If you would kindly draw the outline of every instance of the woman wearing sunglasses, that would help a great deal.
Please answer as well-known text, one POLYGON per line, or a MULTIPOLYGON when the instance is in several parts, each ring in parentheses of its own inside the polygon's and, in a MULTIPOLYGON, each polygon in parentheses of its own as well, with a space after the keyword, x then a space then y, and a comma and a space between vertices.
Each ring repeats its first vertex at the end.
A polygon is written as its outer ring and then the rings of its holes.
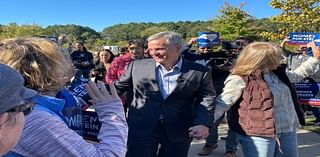
POLYGON ((20 136, 24 123, 24 117, 32 111, 33 104, 29 100, 38 94, 36 91, 23 87, 24 82, 23 78, 18 72, 11 68, 3 64, 0 64, 0 100, 1 98, 0 105, 0 156, 1 156, 13 148, 13 147, 17 142, 20 136))
POLYGON ((102 82, 87 84, 87 90, 102 125, 97 138, 101 141, 97 144, 93 144, 86 141, 73 130, 69 129, 66 123, 66 118, 63 114, 62 111, 65 106, 65 100, 61 99, 55 98, 56 94, 60 91, 65 83, 65 79, 69 72, 68 68, 71 64, 63 54, 59 46, 49 40, 38 38, 20 38, 15 39, 8 39, 0 42, 0 62, 4 63, 12 67, 21 73, 25 79, 25 86, 40 92, 33 100, 35 104, 33 113, 26 117, 25 125, 22 132, 20 140, 10 153, 5 156, 26 156, 30 157, 37 156, 125 156, 127 136, 127 125, 125 120, 123 108, 120 100, 115 91, 115 88, 111 85, 111 94, 106 90, 105 86, 102 82))

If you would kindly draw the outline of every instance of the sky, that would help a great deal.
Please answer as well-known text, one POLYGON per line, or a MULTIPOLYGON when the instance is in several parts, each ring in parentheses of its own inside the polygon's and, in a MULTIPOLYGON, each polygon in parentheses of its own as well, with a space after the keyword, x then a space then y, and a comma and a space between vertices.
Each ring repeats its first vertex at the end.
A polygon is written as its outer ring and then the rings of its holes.
MULTIPOLYGON (((36 24, 45 27, 56 24, 59 25, 74 24, 76 25, 87 26, 99 32, 105 28, 117 24, 126 24, 132 22, 152 22, 157 23, 162 22, 195 21, 199 20, 204 21, 210 20, 219 15, 219 11, 226 0, 133 0, 51 0, 1 0, 0 19, 0 24, 5 25, 12 23, 17 23, 18 25, 27 24, 36 24)), ((269 4, 269 0, 229 0, 229 3, 233 6, 239 6, 241 2, 247 2, 243 9, 256 18, 266 18, 277 15, 281 12, 272 8, 269 4)))

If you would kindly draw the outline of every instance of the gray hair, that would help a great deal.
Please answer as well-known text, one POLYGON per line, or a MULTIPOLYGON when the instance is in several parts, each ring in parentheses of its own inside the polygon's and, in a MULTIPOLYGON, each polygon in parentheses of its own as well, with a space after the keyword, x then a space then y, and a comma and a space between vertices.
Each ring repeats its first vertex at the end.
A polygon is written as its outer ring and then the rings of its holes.
POLYGON ((154 40, 162 38, 165 38, 167 43, 168 44, 181 45, 181 41, 182 39, 180 34, 172 31, 166 31, 162 32, 159 33, 155 34, 154 34, 149 37, 148 38, 147 40, 148 42, 154 40))

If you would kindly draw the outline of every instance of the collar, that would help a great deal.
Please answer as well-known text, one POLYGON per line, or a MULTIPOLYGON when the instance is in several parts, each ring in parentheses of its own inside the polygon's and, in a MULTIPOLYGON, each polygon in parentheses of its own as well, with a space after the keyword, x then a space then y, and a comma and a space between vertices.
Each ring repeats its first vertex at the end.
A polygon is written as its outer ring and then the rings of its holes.
MULTIPOLYGON (((178 69, 180 71, 181 70, 183 61, 181 57, 179 57, 179 59, 177 63, 175 64, 171 70, 174 69, 178 69)), ((162 69, 165 68, 164 66, 159 63, 156 62, 156 67, 161 67, 162 69)))
POLYGON ((35 105, 39 105, 48 109, 57 113, 60 113, 63 109, 65 105, 65 100, 56 98, 54 97, 43 95, 39 95, 34 98, 35 105))

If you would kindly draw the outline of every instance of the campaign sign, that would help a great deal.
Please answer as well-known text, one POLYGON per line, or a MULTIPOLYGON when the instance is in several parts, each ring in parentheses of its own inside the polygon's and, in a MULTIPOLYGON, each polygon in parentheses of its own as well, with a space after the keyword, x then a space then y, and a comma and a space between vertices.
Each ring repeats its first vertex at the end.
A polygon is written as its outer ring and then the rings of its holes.
POLYGON ((83 111, 82 114, 82 119, 83 137, 84 139, 94 141, 99 142, 97 138, 98 135, 101 127, 101 122, 99 120, 98 116, 96 112, 88 111, 83 111))
POLYGON ((90 97, 87 92, 85 88, 85 85, 89 83, 89 80, 85 78, 78 78, 80 79, 75 79, 75 80, 71 82, 70 86, 68 88, 73 95, 77 98, 80 105, 83 110, 84 110, 89 107, 89 106, 93 104, 90 101, 89 103, 90 97))
POLYGON ((69 128, 75 131, 80 135, 82 136, 83 135, 82 122, 82 108, 81 110, 80 106, 67 106, 63 108, 62 113, 65 117, 66 118, 66 122, 69 128))
POLYGON ((314 39, 315 43, 316 46, 320 46, 320 34, 319 33, 317 34, 316 35, 314 39))
POLYGON ((320 107, 320 83, 294 83, 294 85, 296 89, 298 97, 299 100, 301 104, 308 104, 314 106, 320 107))
POLYGON ((80 106, 79 107, 77 99, 67 88, 63 88, 57 93, 56 98, 63 99, 65 102, 64 106, 61 112, 63 114, 64 118, 64 120, 67 124, 69 128, 75 131, 80 135, 82 135, 82 123, 81 116, 82 110, 80 106))
POLYGON ((305 45, 311 42, 316 39, 320 38, 318 33, 313 33, 297 32, 290 32, 290 38, 289 36, 290 40, 288 43, 290 44, 297 45, 305 45))
POLYGON ((211 47, 215 45, 219 45, 220 42, 219 37, 219 33, 217 32, 200 32, 198 33, 198 37, 197 41, 198 47, 211 47))

